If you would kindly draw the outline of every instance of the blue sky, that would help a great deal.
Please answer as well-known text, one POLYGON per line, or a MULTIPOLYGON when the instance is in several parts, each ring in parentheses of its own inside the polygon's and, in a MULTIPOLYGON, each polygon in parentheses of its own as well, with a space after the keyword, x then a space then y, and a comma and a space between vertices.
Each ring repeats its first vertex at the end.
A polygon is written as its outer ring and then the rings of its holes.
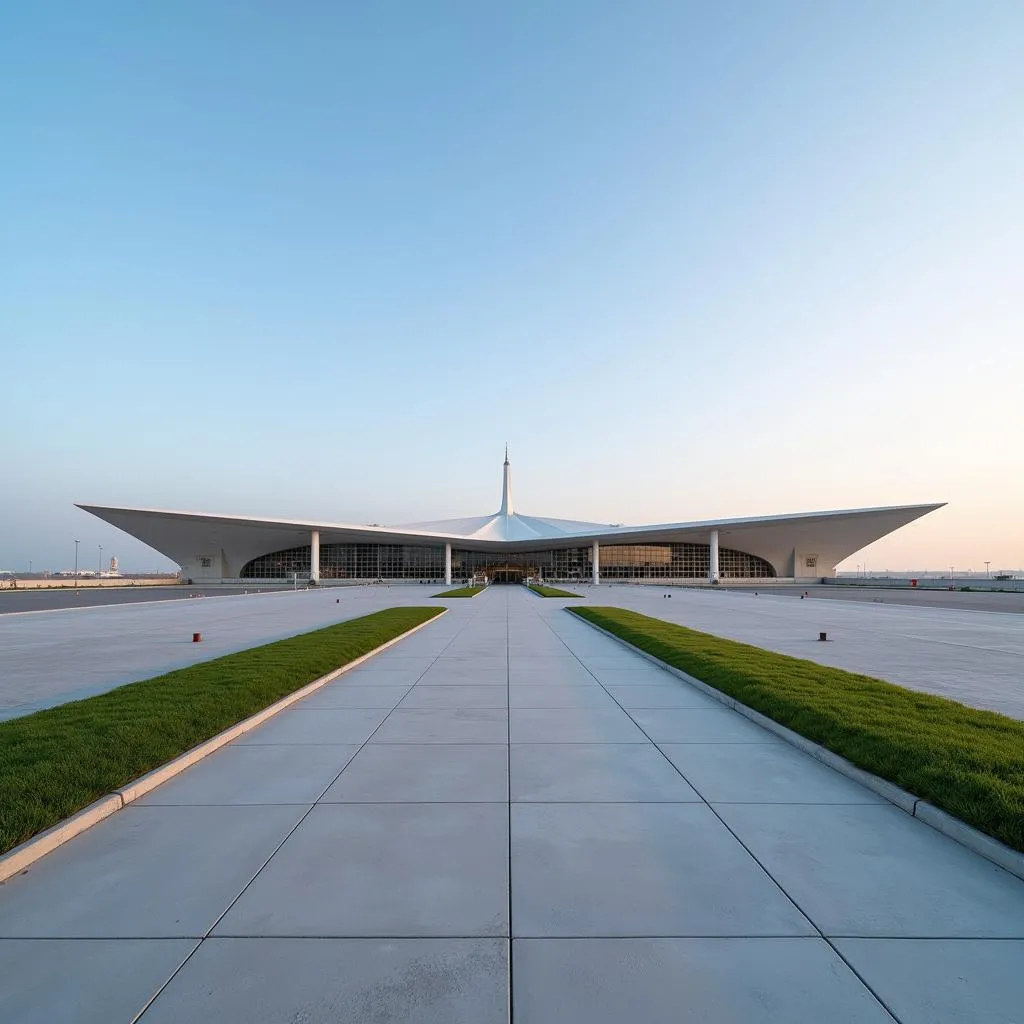
POLYGON ((7 5, 0 14, 0 493, 0 568, 66 567, 76 538, 139 569, 167 562, 71 506, 76 501, 358 522, 395 522, 491 512, 499 500, 502 445, 511 442, 518 506, 528 513, 619 522, 662 521, 938 500, 951 505, 850 560, 880 567, 1024 566, 1024 5, 1008 2, 547 3, 48 3, 7 5))

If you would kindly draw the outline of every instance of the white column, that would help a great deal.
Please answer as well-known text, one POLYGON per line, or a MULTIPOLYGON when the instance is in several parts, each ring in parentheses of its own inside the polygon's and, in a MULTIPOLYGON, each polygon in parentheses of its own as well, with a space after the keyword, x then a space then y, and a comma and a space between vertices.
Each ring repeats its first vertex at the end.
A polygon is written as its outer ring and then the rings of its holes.
POLYGON ((445 585, 451 585, 452 581, 452 550, 450 542, 445 544, 445 585))
POLYGON ((311 533, 311 579, 316 582, 319 582, 320 576, 320 532, 314 529, 311 533))
POLYGON ((594 585, 598 585, 600 580, 599 561, 599 544, 595 541, 592 546, 592 581, 594 585))
POLYGON ((719 582, 719 534, 718 530, 712 530, 710 536, 710 555, 709 578, 710 582, 714 584, 719 582))

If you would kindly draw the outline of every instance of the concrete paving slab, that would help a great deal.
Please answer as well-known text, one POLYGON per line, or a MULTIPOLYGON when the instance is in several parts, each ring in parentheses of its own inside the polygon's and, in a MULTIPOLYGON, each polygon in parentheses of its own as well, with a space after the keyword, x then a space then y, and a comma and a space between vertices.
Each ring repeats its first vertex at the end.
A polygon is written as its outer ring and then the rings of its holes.
POLYGON ((892 1024, 892 1018, 827 944, 814 938, 640 938, 632 939, 516 939, 513 944, 515 1024, 548 1024, 559 1021, 592 1024, 622 1024, 625 1020, 646 1024, 780 1024, 819 1024, 823 1021, 841 1021, 845 1024, 892 1024))
POLYGON ((883 798, 787 744, 773 743, 753 744, 724 744, 688 743, 684 744, 661 744, 660 748, 708 803, 732 802, 749 803, 851 803, 888 805, 883 798))
POLYGON ((700 798, 659 751, 650 744, 514 744, 510 747, 512 801, 563 802, 629 802, 638 801, 699 802, 700 798))
MULTIPOLYGON (((521 642, 508 642, 508 652, 510 661, 527 661, 525 662, 565 659, 575 660, 575 656, 557 637, 546 641, 541 634, 534 639, 527 639, 521 642)), ((547 637, 554 637, 549 631, 547 637)))
POLYGON ((55 938, 145 938, 203 936, 256 874, 308 808, 296 806, 130 806, 59 849, 0 887, 0 936, 55 938))
POLYGON ((248 733, 233 742, 237 745, 262 744, 361 744, 369 738, 389 713, 387 709, 331 709, 301 710, 289 708, 276 716, 258 729, 248 733))
POLYGON ((605 708, 613 711, 619 710, 615 702, 600 685, 581 685, 571 686, 558 684, 542 685, 525 685, 510 686, 509 691, 509 701, 512 708, 538 709, 549 708, 571 709, 576 708, 605 708))
POLYGON ((1024 882, 891 806, 748 804, 719 804, 716 811, 811 920, 828 936, 883 937, 953 937, 1024 938, 1024 882))
POLYGON ((728 708, 674 708, 634 709, 629 712, 631 717, 655 743, 776 743, 782 742, 769 732, 728 708))
POLYGON ((398 666, 394 662, 382 664, 380 659, 386 657, 386 653, 376 656, 369 662, 349 671, 338 682, 350 686, 359 686, 370 685, 377 687, 400 686, 407 690, 420 679, 431 663, 428 659, 418 659, 406 660, 398 666))
POLYGON ((316 806, 220 923, 215 934, 237 936, 432 937, 502 936, 508 929, 507 807, 503 804, 460 803, 456 804, 323 804, 316 806))
POLYGON ((625 709, 655 708, 705 708, 719 710, 723 707, 721 703, 682 681, 652 684, 627 684, 605 683, 606 691, 625 709))
POLYGON ((560 658, 558 659, 520 659, 510 662, 508 677, 509 685, 574 685, 578 684, 591 685, 596 682, 595 677, 574 658, 560 658))
POLYGON ((460 708, 477 708, 506 709, 508 705, 507 689, 499 686, 477 685, 432 685, 414 687, 401 702, 401 710, 439 708, 443 709, 460 708))
POLYGON ((606 671, 620 671, 630 673, 638 673, 644 671, 662 671, 643 660, 628 656, 632 653, 620 647, 618 649, 608 648, 598 653, 588 656, 581 656, 580 660, 590 670, 596 674, 606 671))
MULTIPOLYGON (((594 659, 601 659, 604 655, 618 662, 622 650, 621 646, 611 639, 593 631, 592 627, 572 619, 567 623, 554 620, 548 615, 546 625, 557 634, 575 658, 588 667, 594 659), (589 630, 589 634, 583 630, 589 630)), ((620 662, 620 667, 627 667, 620 662)))
POLYGON ((587 666, 593 677, 603 684, 611 686, 655 686, 673 682, 680 682, 677 677, 656 666, 638 657, 636 663, 616 662, 615 668, 587 666))
POLYGON ((839 939, 835 944, 842 955, 890 1008, 902 1024, 1019 1024, 1024 1014, 1024 942, 1013 940, 839 939))
POLYGON ((401 706, 393 712, 372 738, 372 743, 379 744, 436 742, 441 743, 462 743, 483 744, 507 742, 508 725, 506 710, 493 708, 429 708, 404 710, 401 706))
POLYGON ((0 1020, 14 1024, 108 1024, 132 1021, 197 946, 199 940, 175 939, 81 940, 59 939, 0 939, 0 1020))
POLYGON ((516 803, 512 808, 512 924, 515 937, 810 935, 814 929, 706 806, 692 803, 574 804, 516 803))
MULTIPOLYGON (((479 642, 471 644, 462 643, 460 637, 453 641, 445 650, 438 660, 453 663, 457 662, 478 664, 482 667, 491 668, 506 665, 506 636, 502 633, 496 633, 490 637, 481 637, 479 642)), ((473 620, 474 631, 481 628, 481 622, 479 618, 473 620)))
POLYGON ((339 682, 329 684, 293 706, 292 710, 302 710, 380 708, 390 710, 399 704, 411 688, 405 685, 353 685, 343 679, 339 682))
POLYGON ((321 796, 359 749, 359 745, 286 745, 282 744, 248 745, 230 744, 138 800, 136 806, 157 805, 220 805, 313 804, 321 796))
POLYGON ((389 744, 370 743, 364 747, 322 798, 323 802, 411 802, 503 802, 507 800, 508 782, 508 747, 504 744, 477 745, 465 743, 389 744))
POLYGON ((609 708, 551 709, 511 709, 509 713, 510 740, 514 743, 648 743, 647 739, 624 712, 613 705, 609 708))
POLYGON ((470 661, 457 661, 450 659, 441 659, 424 672, 417 685, 421 686, 440 685, 482 685, 507 686, 507 669, 504 664, 498 665, 477 665, 470 661))
POLYGON ((505 1024, 508 1020, 508 956, 506 939, 421 939, 407 940, 299 939, 212 939, 208 940, 144 1015, 142 1024, 215 1021, 219 1024, 333 1024, 352 1021, 379 1024, 505 1024))

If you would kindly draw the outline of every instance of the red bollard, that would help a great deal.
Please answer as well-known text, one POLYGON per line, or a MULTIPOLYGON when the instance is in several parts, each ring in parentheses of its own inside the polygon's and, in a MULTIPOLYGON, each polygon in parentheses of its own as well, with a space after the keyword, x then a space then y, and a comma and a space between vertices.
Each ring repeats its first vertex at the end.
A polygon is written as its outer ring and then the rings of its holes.
POLYGON ((198 632, 194 632, 192 636, 192 642, 197 643, 201 642, 202 638, 202 634, 198 632))

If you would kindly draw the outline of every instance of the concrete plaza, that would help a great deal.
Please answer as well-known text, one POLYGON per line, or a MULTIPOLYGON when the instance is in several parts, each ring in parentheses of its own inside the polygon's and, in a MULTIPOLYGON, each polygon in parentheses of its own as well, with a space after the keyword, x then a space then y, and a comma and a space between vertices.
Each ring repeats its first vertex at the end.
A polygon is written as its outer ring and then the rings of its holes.
POLYGON ((474 600, 452 601, 450 613, 67 844, 0 888, 0 1019, 21 1022, 336 1022, 579 1024, 773 1021, 929 1024, 1016 1021, 1024 1001, 1024 884, 564 613, 562 601, 538 599, 520 588, 493 588, 474 600))
MULTIPOLYGON (((810 600, 780 596, 769 591, 671 588, 613 584, 578 588, 586 602, 627 607, 718 635, 877 677, 1024 720, 1024 621, 1019 614, 964 608, 940 608, 834 599, 835 587, 809 587, 810 600), (828 632, 828 643, 817 642, 819 630, 828 632)), ((407 584, 334 588, 57 611, 0 615, 0 720, 108 690, 112 687, 395 605, 430 604, 443 586, 407 584), (202 644, 191 644, 193 631, 204 634, 202 644)))
POLYGON ((0 721, 69 701, 83 698, 141 679, 396 605, 431 604, 430 596, 445 587, 410 585, 265 592, 205 599, 166 600, 0 615, 0 721), (192 644, 193 632, 202 633, 202 643, 192 644))
MULTIPOLYGON (((865 674, 1024 720, 1024 622, 1016 611, 999 612, 972 608, 913 606, 885 602, 885 591, 876 591, 878 603, 862 601, 863 593, 842 593, 839 587, 808 587, 809 600, 773 594, 771 589, 665 588, 654 586, 616 585, 584 589, 590 602, 628 608, 703 631, 827 665, 865 674), (829 636, 825 644, 816 639, 822 630, 829 636)), ((1016 595, 993 595, 1007 598, 1016 609, 1016 595)))

